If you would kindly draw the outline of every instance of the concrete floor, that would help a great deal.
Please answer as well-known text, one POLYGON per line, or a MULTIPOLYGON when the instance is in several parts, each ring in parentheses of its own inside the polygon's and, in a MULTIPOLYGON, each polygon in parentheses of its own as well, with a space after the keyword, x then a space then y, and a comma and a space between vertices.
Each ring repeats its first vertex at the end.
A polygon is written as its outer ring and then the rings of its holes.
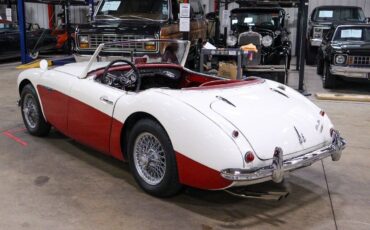
MULTIPOLYGON (((16 86, 16 78, 19 72, 13 63, 0 65, 0 108, 0 229, 64 229, 200 229, 204 230, 219 229, 370 229, 370 103, 317 101, 311 96, 312 100, 326 111, 348 142, 348 146, 340 162, 333 162, 329 159, 304 169, 291 173, 284 186, 291 194, 286 199, 279 201, 270 201, 234 198, 223 192, 215 192, 187 189, 179 195, 170 199, 158 199, 145 194, 134 182, 127 165, 110 158, 74 142, 55 131, 45 138, 32 137, 25 132, 19 109, 14 103, 18 98, 16 86), (9 133, 20 138, 21 144, 9 138, 9 133)), ((320 78, 316 75, 314 67, 307 67, 305 84, 308 93, 325 92, 322 88, 320 78)), ((370 94, 370 86, 362 84, 345 84, 343 88, 334 92, 342 92, 370 94)), ((291 73, 290 84, 296 88, 297 73, 291 73)), ((273 184, 267 183, 261 186, 267 191, 273 184)))

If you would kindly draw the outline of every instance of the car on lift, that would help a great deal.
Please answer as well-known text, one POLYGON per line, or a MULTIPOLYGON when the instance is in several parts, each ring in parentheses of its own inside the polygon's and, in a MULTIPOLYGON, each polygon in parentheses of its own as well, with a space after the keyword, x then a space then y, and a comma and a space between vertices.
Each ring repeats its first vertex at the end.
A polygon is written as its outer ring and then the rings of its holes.
POLYGON ((332 29, 325 35, 318 53, 318 58, 317 73, 323 76, 323 84, 324 88, 335 88, 337 84, 338 79, 359 80, 369 82, 370 78, 370 24, 365 24, 361 25, 355 24, 357 25, 342 25, 332 29))
POLYGON ((361 7, 353 6, 319 6, 313 10, 309 19, 306 48, 306 65, 312 65, 316 64, 318 50, 326 33, 331 29, 333 25, 349 24, 354 23, 364 23, 368 21, 361 7))
MULTIPOLYGON (((167 39, 183 39, 186 35, 180 31, 179 22, 179 0, 148 0, 144 1, 130 0, 120 1, 122 0, 102 0, 98 6, 95 15, 95 19, 92 23, 81 25, 77 28, 76 39, 77 60, 84 60, 83 55, 92 55, 100 43, 138 39, 152 39, 156 38, 167 39)), ((190 30, 188 38, 192 43, 187 67, 198 68, 200 50, 207 37, 207 21, 204 15, 204 10, 200 0, 190 0, 190 30)), ((119 55, 123 52, 129 53, 133 51, 143 53, 150 53, 155 52, 152 44, 144 44, 144 47, 113 47, 105 52, 113 56, 119 55)))
POLYGON ((183 185, 204 189, 215 190, 227 190, 234 193, 233 188, 267 181, 282 182, 284 173, 308 166, 324 158, 331 157, 333 161, 338 161, 346 144, 334 127, 327 114, 298 92, 277 82, 259 78, 250 78, 243 80, 231 80, 203 74, 184 68, 191 42, 180 40, 154 40, 147 39, 101 44, 88 62, 74 63, 48 70, 47 60, 40 61, 40 68, 26 70, 20 74, 17 80, 19 94, 21 98, 19 102, 24 123, 29 133, 36 136, 46 136, 52 126, 69 137, 118 159, 128 162, 135 179, 142 189, 150 194, 161 197, 171 196, 177 193, 183 185), (104 55, 104 51, 114 47, 142 46, 149 42, 163 51, 159 53, 130 55, 113 57, 104 55), (159 47, 172 46, 172 57, 159 47))
MULTIPOLYGON (((0 20, 0 60, 15 58, 20 56, 20 33, 17 24, 6 20, 0 20)), ((28 52, 31 58, 36 58, 40 52, 50 52, 55 50, 56 41, 55 37, 49 35, 45 29, 41 29, 38 24, 27 23, 27 29, 26 33, 27 41, 28 52)))
POLYGON ((281 83, 285 84, 287 80, 288 70, 290 68, 291 52, 291 43, 285 21, 286 13, 283 8, 275 6, 271 7, 260 6, 256 7, 244 7, 233 9, 230 14, 231 29, 230 33, 227 37, 227 46, 231 48, 240 47, 245 45, 252 44, 256 46, 257 52, 254 56, 252 61, 247 61, 247 57, 244 63, 245 67, 244 72, 248 72, 248 75, 255 76, 269 77, 274 79, 281 83))

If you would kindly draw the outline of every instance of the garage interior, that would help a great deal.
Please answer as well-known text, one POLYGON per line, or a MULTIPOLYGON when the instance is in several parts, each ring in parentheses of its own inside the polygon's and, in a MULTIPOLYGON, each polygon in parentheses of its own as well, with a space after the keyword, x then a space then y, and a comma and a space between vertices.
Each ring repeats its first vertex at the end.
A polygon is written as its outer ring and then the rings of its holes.
MULTIPOLYGON (((281 185, 270 182, 248 186, 252 195, 248 198, 235 197, 223 191, 209 191, 186 187, 175 197, 161 199, 147 194, 137 185, 128 165, 81 144, 53 129, 47 137, 41 138, 30 135, 23 124, 21 111, 16 102, 20 99, 17 87, 17 76, 25 69, 17 69, 22 63, 19 57, 8 59, 0 59, 0 93, 1 97, 0 124, 0 197, 0 229, 200 229, 204 230, 223 229, 370 229, 370 170, 370 86, 369 82, 340 82, 336 89, 325 89, 322 85, 322 77, 316 73, 316 66, 304 65, 302 79, 297 65, 297 42, 298 7, 285 8, 289 16, 287 28, 291 32, 290 37, 292 44, 292 58, 287 85, 296 90, 300 89, 308 99, 325 111, 347 142, 347 146, 339 162, 333 162, 329 159, 325 159, 309 167, 289 173, 281 185), (265 198, 274 192, 288 194, 283 199, 277 200, 265 198), (321 94, 330 94, 334 98, 329 100, 318 99, 321 94)), ((49 29, 48 4, 25 2, 25 22, 38 24, 42 28, 49 29)), ((364 11, 366 17, 370 17, 370 0, 309 0, 308 5, 308 16, 317 6, 328 5, 351 5, 361 7, 364 11)), ((87 5, 69 6, 71 24, 89 23, 89 9, 87 5)), ((0 17, 7 18, 5 9, 11 5, 13 21, 17 21, 17 7, 15 2, 0 1, 0 17)), ((206 13, 211 12, 215 9, 215 0, 202 0, 206 13)), ((53 53, 41 54, 41 58, 51 59, 66 57, 65 53, 53 53)), ((61 12, 61 6, 53 5, 54 12, 61 12)), ((223 11, 222 3, 219 9, 221 15, 223 11)), ((221 24, 220 31, 224 30, 221 24)))

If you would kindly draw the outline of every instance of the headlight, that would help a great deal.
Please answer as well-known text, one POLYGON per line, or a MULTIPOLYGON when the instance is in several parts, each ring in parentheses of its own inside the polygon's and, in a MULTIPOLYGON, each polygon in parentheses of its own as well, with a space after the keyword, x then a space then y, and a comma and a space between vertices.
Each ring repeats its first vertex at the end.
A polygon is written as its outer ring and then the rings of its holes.
POLYGON ((344 64, 346 60, 346 57, 343 55, 337 55, 335 59, 336 64, 344 64))
POLYGON ((272 45, 273 41, 273 38, 271 36, 267 35, 263 37, 262 40, 262 44, 264 47, 268 47, 272 45))
POLYGON ((314 29, 313 38, 317 38, 318 39, 322 38, 323 32, 322 28, 315 27, 314 29))
POLYGON ((237 38, 233 35, 229 35, 227 38, 227 45, 232 47, 236 45, 237 43, 237 38))
POLYGON ((154 42, 146 42, 144 45, 145 50, 151 51, 155 51, 156 49, 156 43, 154 42))
POLYGON ((87 35, 82 35, 84 36, 79 36, 80 49, 81 48, 89 48, 89 39, 87 35))

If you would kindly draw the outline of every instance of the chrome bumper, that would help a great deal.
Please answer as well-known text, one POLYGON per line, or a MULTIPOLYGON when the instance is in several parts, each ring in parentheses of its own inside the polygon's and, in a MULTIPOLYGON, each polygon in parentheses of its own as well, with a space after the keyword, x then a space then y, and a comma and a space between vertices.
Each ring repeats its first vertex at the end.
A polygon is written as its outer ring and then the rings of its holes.
POLYGON ((327 157, 331 156, 333 161, 337 161, 341 158, 342 150, 345 148, 346 144, 345 140, 340 136, 339 132, 335 131, 333 133, 333 139, 330 145, 320 149, 300 156, 285 160, 283 158, 283 154, 282 150, 278 146, 275 150, 273 157, 273 161, 271 165, 262 168, 245 170, 247 169, 225 169, 220 172, 222 177, 228 180, 234 181, 237 184, 234 186, 243 185, 248 185, 255 184, 271 180, 277 183, 281 182, 283 180, 285 172, 293 171, 297 169, 309 166, 318 161, 327 157))
POLYGON ((312 47, 313 46, 317 47, 321 46, 322 41, 321 37, 320 39, 316 38, 312 38, 314 39, 310 39, 310 43, 312 47))
POLYGON ((334 75, 342 76, 350 78, 354 78, 369 79, 370 81, 370 68, 354 67, 337 66, 331 65, 330 72, 334 75))

